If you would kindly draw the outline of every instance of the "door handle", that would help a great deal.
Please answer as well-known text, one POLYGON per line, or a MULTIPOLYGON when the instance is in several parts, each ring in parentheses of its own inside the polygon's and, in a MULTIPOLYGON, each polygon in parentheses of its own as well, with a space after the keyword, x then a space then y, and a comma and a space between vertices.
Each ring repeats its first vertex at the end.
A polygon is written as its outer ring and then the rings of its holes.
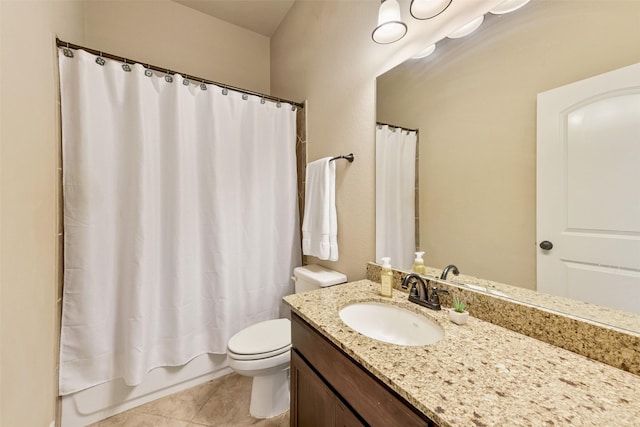
POLYGON ((545 240, 540 243, 539 247, 544 250, 551 250, 553 247, 553 243, 549 241, 545 240))

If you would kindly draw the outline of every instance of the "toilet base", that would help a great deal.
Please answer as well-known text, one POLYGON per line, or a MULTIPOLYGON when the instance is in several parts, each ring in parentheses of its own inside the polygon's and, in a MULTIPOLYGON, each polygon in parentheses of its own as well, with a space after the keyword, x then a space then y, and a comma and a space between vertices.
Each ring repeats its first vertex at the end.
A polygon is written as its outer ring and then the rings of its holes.
POLYGON ((284 369, 269 375, 258 376, 254 376, 251 395, 250 414, 256 418, 270 418, 278 415, 288 410, 290 405, 289 366, 284 369))

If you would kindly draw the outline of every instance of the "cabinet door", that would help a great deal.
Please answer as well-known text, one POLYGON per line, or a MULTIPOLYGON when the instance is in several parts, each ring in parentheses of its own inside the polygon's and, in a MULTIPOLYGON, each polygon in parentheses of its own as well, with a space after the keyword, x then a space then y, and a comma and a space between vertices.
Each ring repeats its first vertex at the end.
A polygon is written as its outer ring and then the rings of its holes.
POLYGON ((298 426, 303 427, 329 427, 334 426, 336 409, 336 399, 334 394, 306 363, 305 363, 294 349, 291 353, 290 375, 291 385, 291 395, 292 397, 290 414, 292 427, 298 426))
MULTIPOLYGON (((298 358, 302 355, 304 362, 312 366, 311 372, 321 377, 324 384, 343 402, 356 413, 359 419, 363 420, 363 424, 378 427, 404 426, 423 427, 430 426, 430 420, 419 413, 406 402, 386 388, 381 382, 375 379, 359 365, 318 333, 315 329, 294 313, 292 317, 292 342, 294 349, 292 353, 297 353, 298 358)), ((292 381, 291 393, 295 395, 295 386, 292 381)), ((297 424, 303 427, 308 427, 304 424, 297 424)), ((334 424, 324 424, 328 426, 334 424)))
POLYGON ((341 402, 342 401, 336 400, 335 425, 337 427, 365 427, 365 424, 360 421, 354 413, 341 402))

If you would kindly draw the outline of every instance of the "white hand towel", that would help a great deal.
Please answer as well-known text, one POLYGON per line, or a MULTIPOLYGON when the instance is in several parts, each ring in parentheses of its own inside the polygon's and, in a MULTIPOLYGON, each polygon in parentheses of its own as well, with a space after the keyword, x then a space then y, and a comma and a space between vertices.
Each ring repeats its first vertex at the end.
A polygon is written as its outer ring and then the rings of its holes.
POLYGON ((302 230, 303 236, 302 245, 304 254, 314 256, 322 260, 338 261, 337 230, 337 217, 335 203, 335 163, 330 161, 331 157, 327 157, 308 164, 306 169, 305 202, 304 216, 302 230))

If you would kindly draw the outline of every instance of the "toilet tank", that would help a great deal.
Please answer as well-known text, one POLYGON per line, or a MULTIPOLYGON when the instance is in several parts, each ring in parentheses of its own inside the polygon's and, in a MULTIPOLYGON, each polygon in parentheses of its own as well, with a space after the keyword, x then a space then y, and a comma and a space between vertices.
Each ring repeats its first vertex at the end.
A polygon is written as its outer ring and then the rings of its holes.
POLYGON ((295 293, 298 293, 343 283, 347 282, 347 276, 342 273, 314 264, 303 266, 294 268, 295 293))

